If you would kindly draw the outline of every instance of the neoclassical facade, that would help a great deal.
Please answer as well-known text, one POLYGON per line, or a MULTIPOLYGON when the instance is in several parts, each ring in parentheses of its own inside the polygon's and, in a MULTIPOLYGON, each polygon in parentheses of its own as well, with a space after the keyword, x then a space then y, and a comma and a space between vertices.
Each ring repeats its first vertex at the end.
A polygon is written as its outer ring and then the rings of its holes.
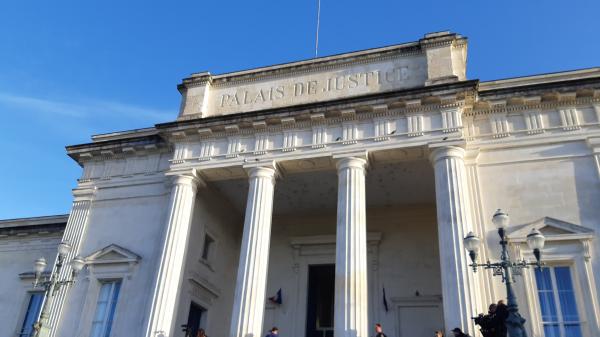
POLYGON ((600 210, 600 68, 482 82, 466 78, 467 39, 457 34, 443 32, 428 34, 416 42, 219 75, 195 73, 178 85, 183 100, 176 120, 143 129, 96 135, 90 143, 66 147, 69 156, 82 167, 69 216, 0 221, 1 283, 11 285, 0 290, 0 336, 23 336, 24 323, 34 317, 40 289, 32 286, 31 262, 37 254, 54 262, 57 242, 68 241, 72 249, 65 258, 84 257, 87 263, 73 285, 59 289, 48 304, 48 337, 110 336, 183 337, 182 324, 194 331, 203 327, 211 337, 262 337, 272 325, 287 337, 368 337, 374 323, 381 323, 389 336, 431 336, 434 330, 460 327, 473 335, 480 335, 471 317, 486 311, 488 304, 507 297, 503 285, 490 269, 472 272, 462 239, 471 231, 483 240, 479 261, 499 259, 498 238, 490 218, 499 207, 511 215, 508 237, 511 258, 534 260, 525 239, 534 227, 546 236, 542 269, 528 268, 515 277, 517 298, 530 336, 592 337, 600 335, 600 256, 597 244, 600 210))

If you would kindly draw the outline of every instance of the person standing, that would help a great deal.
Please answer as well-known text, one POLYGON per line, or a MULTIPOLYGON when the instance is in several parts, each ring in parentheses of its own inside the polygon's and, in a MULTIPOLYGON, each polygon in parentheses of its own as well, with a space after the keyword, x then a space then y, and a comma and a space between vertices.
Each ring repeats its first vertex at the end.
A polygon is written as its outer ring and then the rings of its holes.
POLYGON ((438 330, 434 332, 434 337, 444 337, 443 334, 444 333, 440 330, 438 330))
POLYGON ((387 337, 383 332, 382 325, 380 323, 376 323, 375 326, 375 336, 373 337, 387 337))
POLYGON ((458 328, 454 328, 452 331, 455 337, 472 337, 469 335, 464 333, 461 329, 457 327, 458 328))
POLYGON ((200 328, 197 333, 197 337, 209 337, 206 334, 204 329, 200 328))
POLYGON ((276 327, 272 327, 272 328, 269 333, 269 334, 266 335, 266 337, 278 337, 278 328, 276 327))
POLYGON ((508 318, 509 314, 508 308, 506 304, 505 304, 503 300, 499 300, 497 304, 494 318, 495 332, 497 337, 506 337, 507 335, 506 319, 508 318))

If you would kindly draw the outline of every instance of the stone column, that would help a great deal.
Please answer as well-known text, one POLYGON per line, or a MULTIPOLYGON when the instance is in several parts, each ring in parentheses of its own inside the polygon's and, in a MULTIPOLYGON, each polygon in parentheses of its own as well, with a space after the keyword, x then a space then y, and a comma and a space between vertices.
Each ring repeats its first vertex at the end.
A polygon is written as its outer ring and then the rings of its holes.
MULTIPOLYGON (((96 187, 79 187, 73 190, 74 200, 62 240, 68 242, 72 247, 71 251, 64 259, 64 263, 60 275, 57 275, 57 279, 67 279, 71 272, 70 261, 79 254, 79 250, 85 236, 90 211, 93 199, 96 191, 96 187)), ((61 317, 64 303, 70 286, 64 286, 54 295, 46 299, 48 301, 47 306, 47 313, 45 317, 41 317, 42 325, 39 335, 41 337, 55 337, 57 332, 61 317)), ((53 268, 52 273, 56 273, 56 264, 53 268)), ((55 263, 59 260, 57 256, 55 263)))
POLYGON ((463 238, 472 229, 469 204, 468 185, 464 160, 465 150, 459 147, 451 146, 444 146, 433 149, 430 156, 435 172, 435 181, 439 247, 444 318, 446 331, 458 327, 469 332, 472 336, 475 332, 473 323, 471 319, 476 312, 476 285, 471 271, 468 266, 468 257, 463 245, 463 238))
POLYGON ((366 213, 365 174, 366 158, 360 157, 344 157, 337 160, 338 181, 338 190, 336 246, 334 327, 334 336, 339 337, 368 337, 368 313, 367 256, 366 213))
POLYGON ((273 164, 266 166, 246 167, 249 177, 249 186, 237 277, 234 301, 231 320, 230 337, 262 337, 263 333, 262 328, 266 297, 266 288, 269 252, 275 178, 276 170, 273 164))
POLYGON ((145 337, 169 337, 174 336, 174 321, 177 310, 185 260, 190 229, 197 189, 200 180, 194 174, 174 176, 165 230, 163 237, 159 266, 154 286, 148 322, 145 333, 145 337))

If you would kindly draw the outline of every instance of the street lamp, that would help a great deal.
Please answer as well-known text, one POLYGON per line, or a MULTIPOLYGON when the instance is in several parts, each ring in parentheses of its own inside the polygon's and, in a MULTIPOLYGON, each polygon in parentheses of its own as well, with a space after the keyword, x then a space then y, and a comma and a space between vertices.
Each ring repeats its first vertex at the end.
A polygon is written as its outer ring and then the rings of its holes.
POLYGON ((35 279, 33 283, 34 287, 44 287, 44 297, 41 311, 37 320, 33 325, 34 337, 38 337, 46 321, 47 315, 46 311, 48 306, 48 303, 56 293, 63 286, 75 283, 76 277, 81 270, 85 267, 86 262, 82 257, 78 256, 74 257, 70 262, 71 270, 71 274, 63 279, 59 279, 61 270, 67 256, 72 251, 72 247, 68 242, 64 241, 58 245, 58 255, 55 270, 51 272, 50 276, 43 279, 41 278, 47 266, 46 260, 42 257, 34 261, 33 269, 35 274, 35 279))
POLYGON ((541 261, 541 250, 544 248, 545 238, 539 230, 534 229, 527 236, 527 243, 536 258, 536 262, 529 262, 524 259, 516 262, 511 261, 507 248, 506 233, 505 231, 509 224, 509 216, 498 208, 492 219, 493 224, 498 228, 498 233, 501 239, 500 244, 502 249, 499 262, 495 262, 477 263, 477 253, 482 240, 470 231, 463 240, 465 248, 468 252, 472 262, 469 266, 473 268, 473 272, 477 272, 478 267, 482 267, 485 269, 493 269, 493 276, 501 276, 506 286, 507 297, 508 315, 506 319, 506 326, 510 337, 526 337, 527 335, 524 327, 525 319, 519 314, 517 301, 512 288, 514 281, 513 275, 520 275, 522 269, 527 268, 533 265, 539 268, 544 264, 541 261))

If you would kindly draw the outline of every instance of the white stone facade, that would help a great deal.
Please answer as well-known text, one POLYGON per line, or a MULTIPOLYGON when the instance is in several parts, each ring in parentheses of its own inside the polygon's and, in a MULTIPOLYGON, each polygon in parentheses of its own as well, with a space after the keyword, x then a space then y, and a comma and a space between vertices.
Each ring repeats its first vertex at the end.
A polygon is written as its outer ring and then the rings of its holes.
MULTIPOLYGON (((183 98, 178 119, 146 129, 93 136, 93 142, 68 147, 68 154, 83 167, 71 213, 64 225, 64 234, 44 237, 41 251, 27 249, 31 236, 0 235, 1 282, 8 285, 0 291, 0 336, 17 336, 25 314, 3 308, 26 306, 25 294, 31 287, 24 275, 38 254, 52 261, 53 248, 63 237, 75 247, 71 254, 86 257, 87 265, 75 284, 58 292, 49 308, 50 337, 89 337, 102 283, 119 279, 121 286, 110 336, 180 337, 192 302, 203 308, 200 324, 211 337, 261 337, 275 324, 284 336, 306 337, 310 312, 309 289, 311 265, 335 265, 334 324, 331 328, 336 337, 368 337, 374 323, 381 322, 389 336, 431 336, 434 329, 460 328, 478 336, 471 318, 505 295, 502 282, 489 271, 472 272, 461 239, 471 230, 485 242, 479 259, 498 259, 497 235, 490 219, 497 207, 510 212, 509 238, 512 258, 534 259, 524 242, 529 230, 537 227, 548 239, 542 256, 549 266, 567 266, 571 269, 581 328, 585 337, 600 336, 600 254, 596 244, 600 225, 600 68, 487 82, 466 79, 466 38, 445 32, 429 34, 417 42, 222 75, 195 74, 178 85, 183 98), (267 299, 282 289, 281 305, 267 299)), ((521 313, 531 336, 543 337, 543 325, 534 272, 528 268, 515 282, 521 313)), ((6 228, 18 226, 16 220, 4 222, 6 228)), ((36 226, 22 222, 20 232, 36 226)))

